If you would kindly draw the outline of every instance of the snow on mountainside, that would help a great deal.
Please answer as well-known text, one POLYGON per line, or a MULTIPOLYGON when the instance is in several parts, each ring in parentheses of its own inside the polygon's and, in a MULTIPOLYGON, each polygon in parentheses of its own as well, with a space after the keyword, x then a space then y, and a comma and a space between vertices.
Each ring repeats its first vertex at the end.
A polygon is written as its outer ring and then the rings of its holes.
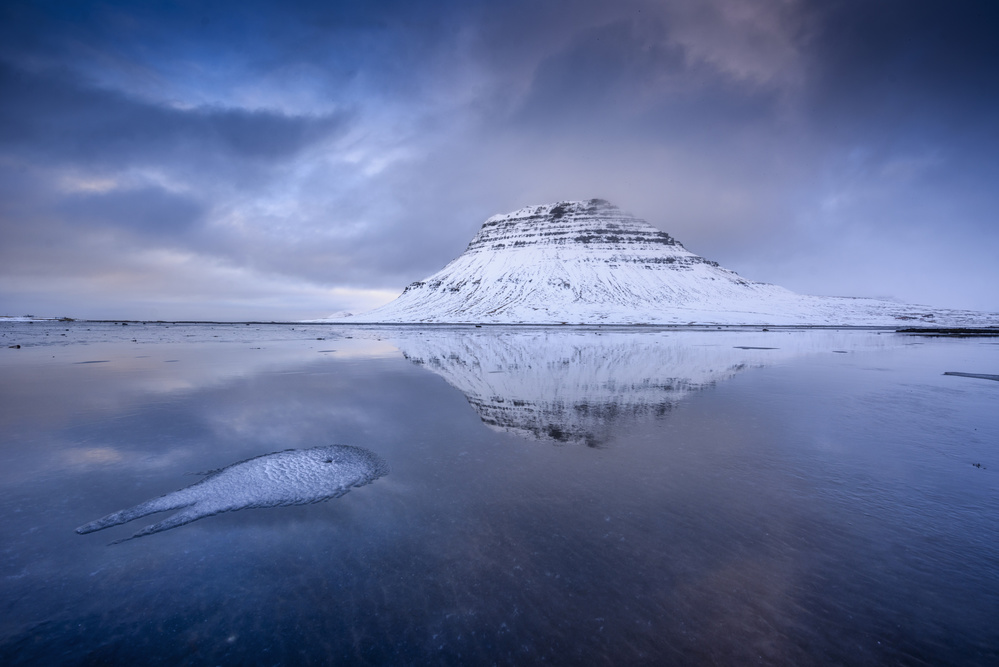
POLYGON ((804 296, 774 285, 751 281, 689 251, 666 233, 602 200, 596 199, 526 207, 512 213, 489 217, 461 255, 430 277, 410 284, 395 301, 365 314, 342 318, 342 322, 585 324, 685 324, 689 323, 754 324, 873 325, 916 324, 965 325, 999 323, 999 317, 963 311, 943 311, 871 299, 804 296))

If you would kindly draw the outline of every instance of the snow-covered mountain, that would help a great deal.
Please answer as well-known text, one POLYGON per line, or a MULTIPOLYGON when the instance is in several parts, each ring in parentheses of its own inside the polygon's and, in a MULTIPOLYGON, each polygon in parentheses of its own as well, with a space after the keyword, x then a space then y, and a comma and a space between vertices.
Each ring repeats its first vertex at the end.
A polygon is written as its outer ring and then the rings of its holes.
POLYGON ((687 250, 670 235, 600 199, 525 207, 512 213, 489 217, 461 255, 430 277, 410 284, 396 300, 368 313, 340 319, 345 322, 506 323, 543 324, 683 324, 692 323, 747 324, 888 325, 904 323, 963 325, 999 323, 999 317, 964 311, 944 311, 871 299, 804 296, 774 285, 751 281, 687 250))

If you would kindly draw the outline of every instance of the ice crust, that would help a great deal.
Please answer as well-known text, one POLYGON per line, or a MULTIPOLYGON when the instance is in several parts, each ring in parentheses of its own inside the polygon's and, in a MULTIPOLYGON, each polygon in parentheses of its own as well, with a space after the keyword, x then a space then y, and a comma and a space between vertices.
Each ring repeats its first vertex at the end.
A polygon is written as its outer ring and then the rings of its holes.
POLYGON ((343 322, 386 323, 597 324, 680 324, 895 325, 900 323, 981 325, 999 322, 999 315, 927 308, 873 299, 800 295, 775 285, 752 281, 691 252, 665 232, 601 199, 532 206, 488 219, 461 255, 432 276, 410 284, 396 300, 371 312, 337 320, 343 322))
POLYGON ((379 456, 362 448, 344 445, 334 445, 301 450, 288 450, 252 458, 206 474, 204 479, 183 489, 111 514, 75 529, 81 535, 125 523, 154 513, 172 510, 182 510, 161 521, 146 527, 131 537, 138 537, 163 531, 215 514, 243 509, 310 504, 342 496, 352 488, 365 485, 388 473, 387 464, 379 456))

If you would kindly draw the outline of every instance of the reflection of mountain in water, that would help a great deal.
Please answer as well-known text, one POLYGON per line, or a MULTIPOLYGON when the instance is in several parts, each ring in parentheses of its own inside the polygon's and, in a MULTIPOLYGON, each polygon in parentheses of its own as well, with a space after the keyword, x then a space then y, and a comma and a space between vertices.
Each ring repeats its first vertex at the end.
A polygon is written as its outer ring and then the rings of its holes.
POLYGON ((414 334, 395 341, 408 359, 437 373, 462 392, 487 426, 535 440, 598 446, 607 440, 615 426, 637 417, 666 415, 685 395, 732 377, 745 368, 758 367, 810 352, 856 349, 882 343, 874 333, 793 332, 789 333, 723 332, 517 331, 492 331, 449 329, 414 334))

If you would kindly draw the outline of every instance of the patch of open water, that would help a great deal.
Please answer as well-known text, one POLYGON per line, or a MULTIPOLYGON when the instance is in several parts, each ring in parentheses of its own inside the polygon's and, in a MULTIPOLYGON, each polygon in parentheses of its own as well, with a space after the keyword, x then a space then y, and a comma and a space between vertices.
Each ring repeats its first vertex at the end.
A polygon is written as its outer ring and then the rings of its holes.
POLYGON ((81 323, 3 323, 0 362, 0 660, 5 664, 277 664, 343 662, 362 664, 664 664, 996 664, 999 660, 999 382, 942 373, 999 373, 999 347, 977 339, 920 339, 873 331, 666 331, 482 328, 386 329, 291 325, 119 325, 81 323), (362 447, 388 462, 388 474, 327 502, 225 512, 112 546, 166 513, 82 536, 73 529, 113 512, 195 484, 204 472, 289 448, 302 450, 336 443, 362 447))

